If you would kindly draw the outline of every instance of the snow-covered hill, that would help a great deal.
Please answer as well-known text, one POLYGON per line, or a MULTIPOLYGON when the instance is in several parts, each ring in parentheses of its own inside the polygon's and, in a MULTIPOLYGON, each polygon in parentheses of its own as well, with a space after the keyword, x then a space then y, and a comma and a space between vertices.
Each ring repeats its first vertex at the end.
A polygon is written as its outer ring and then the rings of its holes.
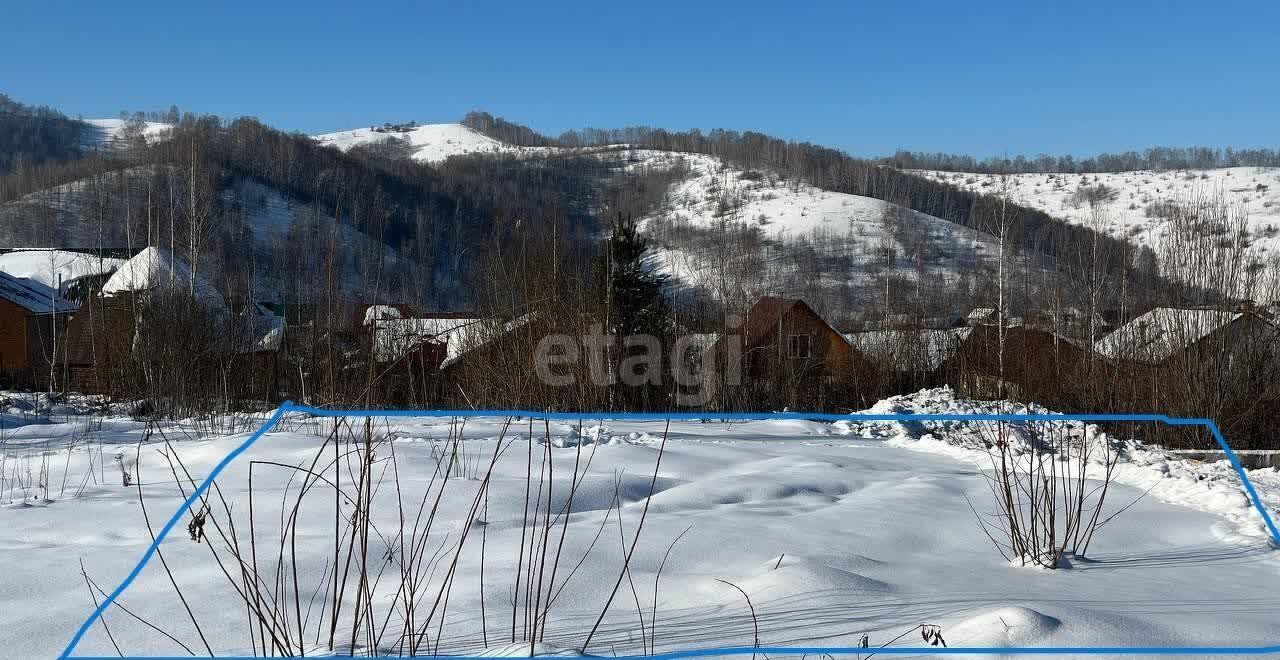
MULTIPOLYGON (((361 292, 369 284, 365 273, 360 272, 360 261, 375 262, 380 251, 383 264, 393 268, 399 257, 396 251, 347 224, 336 223, 331 215, 311 205, 304 204, 277 190, 252 180, 240 180, 224 192, 224 202, 240 212, 243 228, 252 238, 255 249, 262 255, 296 250, 299 245, 316 247, 328 245, 333 236, 341 252, 340 267, 342 271, 340 288, 351 293, 361 292)), ((290 285, 285 274, 260 275, 260 299, 272 292, 283 291, 290 285)), ((309 259, 308 265, 319 269, 323 260, 309 259)))
POLYGON ((640 222, 657 244, 661 268, 681 282, 714 289, 731 261, 741 260, 744 250, 761 249, 747 269, 754 273, 757 290, 748 293, 798 294, 797 286, 844 290, 854 298, 877 298, 883 295, 886 279, 917 283, 929 289, 954 284, 960 277, 993 268, 998 251, 994 237, 951 222, 878 199, 823 190, 796 180, 783 180, 771 172, 735 170, 713 156, 636 149, 630 155, 628 168, 684 168, 685 177, 670 188, 661 207, 640 222), (796 267, 806 259, 817 265, 818 271, 801 272, 796 267), (764 246, 741 240, 744 234, 759 234, 764 246), (732 246, 716 236, 734 236, 732 246))
MULTIPOLYGON (((397 252, 345 223, 335 223, 331 215, 255 181, 241 178, 222 191, 222 216, 216 229, 227 242, 247 241, 258 258, 255 268, 258 299, 270 299, 306 273, 276 272, 284 261, 293 264, 290 268, 320 268, 323 260, 301 260, 284 258, 299 245, 326 246, 334 236, 340 251, 341 289, 352 294, 362 290, 368 280, 360 269, 377 262, 380 250, 382 264, 393 267, 398 258, 397 252)), ((119 219, 123 214, 123 192, 116 172, 104 178, 86 178, 33 193, 0 205, 0 246, 74 246, 144 247, 138 236, 126 237, 119 219)), ((50 270, 45 257, 0 256, 0 264, 14 263, 17 271, 50 270)), ((124 169, 137 199, 146 194, 145 168, 124 169)), ((58 267, 65 283, 84 274, 81 270, 97 263, 78 263, 79 271, 58 267)))
MULTIPOLYGON (((1126 238, 1136 243, 1158 247, 1168 230, 1159 214, 1160 205, 1198 195, 1221 195, 1247 209, 1254 245, 1272 253, 1280 251, 1280 168, 1235 167, 1209 170, 1143 171, 1080 174, 1042 173, 1009 175, 1010 194, 1015 201, 1074 223, 1093 225, 1093 213, 1089 201, 1091 197, 1099 201, 1103 229, 1114 236, 1126 238)), ((919 170, 918 174, 968 189, 991 194, 999 192, 1001 184, 999 175, 919 170)))
MULTIPOLYGON (((128 121, 118 119, 92 119, 82 120, 91 127, 82 134, 82 148, 90 150, 104 150, 117 149, 123 147, 125 129, 128 121)), ((149 142, 154 140, 163 139, 172 128, 170 124, 155 122, 146 122, 143 137, 149 142)))
POLYGON ((552 149, 513 146, 491 138, 460 124, 427 124, 400 131, 377 128, 363 128, 312 136, 319 143, 334 146, 344 151, 356 146, 377 143, 389 140, 404 140, 409 147, 415 160, 431 163, 439 162, 453 156, 472 154, 491 154, 533 155, 547 153, 552 149))

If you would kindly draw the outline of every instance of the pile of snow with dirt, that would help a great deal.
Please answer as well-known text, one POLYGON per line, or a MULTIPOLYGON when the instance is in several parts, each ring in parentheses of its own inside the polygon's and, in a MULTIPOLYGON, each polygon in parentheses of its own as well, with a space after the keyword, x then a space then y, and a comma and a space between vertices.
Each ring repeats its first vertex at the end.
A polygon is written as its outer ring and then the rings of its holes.
MULTIPOLYGON (((1270 538, 1270 533, 1243 486, 1240 476, 1228 460, 1209 462, 1178 458, 1175 454, 1137 440, 1111 437, 1094 425, 1074 420, 1039 424, 1010 424, 1006 429, 1013 455, 1024 455, 1044 446, 1043 438, 1036 437, 1035 427, 1060 429, 1091 444, 1089 477, 1102 478, 1107 454, 1102 445, 1117 457, 1113 481, 1138 488, 1161 501, 1223 516, 1227 523, 1214 530, 1225 539, 1247 539, 1270 538)), ((833 424, 840 433, 857 437, 885 439, 891 445, 949 456, 976 463, 981 469, 991 469, 996 421, 841 421, 833 424)), ((1059 414, 1040 405, 1002 401, 978 401, 959 398, 951 388, 945 387, 884 399, 863 412, 867 414, 970 415, 1050 415, 1059 414)), ((1275 467, 1246 471, 1251 483, 1280 485, 1280 474, 1275 467)), ((1271 511, 1280 507, 1280 489, 1258 488, 1264 503, 1271 511)))

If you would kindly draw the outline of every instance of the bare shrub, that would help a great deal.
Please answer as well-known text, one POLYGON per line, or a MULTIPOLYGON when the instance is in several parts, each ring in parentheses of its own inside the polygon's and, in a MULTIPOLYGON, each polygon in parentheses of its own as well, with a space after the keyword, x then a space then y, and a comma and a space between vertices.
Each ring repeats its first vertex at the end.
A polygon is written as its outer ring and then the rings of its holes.
POLYGON ((984 532, 1006 559, 1017 563, 1051 569, 1059 568, 1073 556, 1085 556, 1095 533, 1115 515, 1103 518, 1103 512, 1114 471, 1120 455, 1107 436, 1094 433, 1090 427, 1071 422, 1026 422, 1012 423, 1001 421, 981 429, 992 468, 985 473, 996 507, 995 513, 985 516, 975 513, 984 532))

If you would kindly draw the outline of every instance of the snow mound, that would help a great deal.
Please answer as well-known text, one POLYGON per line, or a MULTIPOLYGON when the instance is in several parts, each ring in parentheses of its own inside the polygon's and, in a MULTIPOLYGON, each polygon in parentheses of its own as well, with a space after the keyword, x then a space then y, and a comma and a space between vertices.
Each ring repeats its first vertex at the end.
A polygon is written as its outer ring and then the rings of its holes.
MULTIPOLYGON (((1112 438, 1092 424, 1074 421, 1012 425, 1006 426, 1013 455, 1022 455, 1046 444, 1037 434, 1037 429, 1053 428, 1055 433, 1067 432, 1094 446, 1088 471, 1090 478, 1101 478, 1104 470, 1102 444, 1107 444, 1118 457, 1113 476, 1115 482, 1134 487, 1161 501, 1226 517, 1231 529, 1219 535, 1223 538, 1250 541, 1271 537, 1264 521, 1245 492, 1239 474, 1227 460, 1210 463, 1183 459, 1163 449, 1137 441, 1112 438)), ((947 456, 977 464, 982 469, 990 469, 995 423, 984 421, 868 421, 839 421, 832 425, 837 433, 864 438, 885 440, 890 445, 947 456)), ((884 399, 863 412, 870 414, 1056 414, 1042 406, 1004 401, 975 401, 958 398, 948 386, 884 399)), ((1273 467, 1248 472, 1251 482, 1269 483, 1277 472, 1273 467)), ((1280 505, 1280 490, 1264 488, 1259 491, 1265 505, 1274 508, 1280 505)))
POLYGON ((806 557, 786 555, 781 557, 781 563, 775 558, 760 565, 758 573, 733 582, 750 594, 768 598, 785 594, 836 591, 844 593, 867 592, 885 592, 893 589, 885 582, 806 557))
POLYGON ((1043 643, 1048 638, 1061 626, 1062 621, 1026 607, 1010 606, 981 613, 957 623, 943 628, 943 635, 950 646, 982 647, 1025 647, 1043 643))
POLYGON ((555 435, 550 438, 551 446, 558 448, 575 447, 579 445, 652 445, 661 443, 662 439, 660 435, 655 435, 648 432, 640 432, 634 431, 624 434, 611 434, 609 426, 597 425, 573 425, 566 435, 555 435))

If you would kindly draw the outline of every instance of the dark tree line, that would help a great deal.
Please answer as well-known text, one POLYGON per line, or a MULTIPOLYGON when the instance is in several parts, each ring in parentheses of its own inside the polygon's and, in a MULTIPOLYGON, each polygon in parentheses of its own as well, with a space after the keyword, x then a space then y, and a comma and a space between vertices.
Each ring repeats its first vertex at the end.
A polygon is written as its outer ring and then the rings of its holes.
POLYGON ((540 147, 563 146, 557 141, 542 135, 530 128, 507 120, 500 117, 496 118, 487 112, 479 111, 468 112, 462 121, 462 125, 494 139, 512 145, 526 147, 540 147))
POLYGON ((1245 149, 1206 147, 1153 147, 1142 151, 1128 151, 1117 153, 1103 153, 1089 158, 1077 158, 1071 155, 1055 155, 1041 154, 1035 156, 993 157, 981 160, 968 155, 927 152, 900 151, 882 161, 886 164, 901 169, 915 169, 994 174, 1051 173, 1108 173, 1141 170, 1156 170, 1208 169, 1231 167, 1280 167, 1280 149, 1250 148, 1245 149))
POLYGON ((0 93, 0 175, 49 161, 65 160, 77 157, 81 153, 82 134, 88 127, 82 122, 68 118, 60 112, 48 107, 26 106, 0 93))
MULTIPOLYGON (((639 127, 612 130, 590 129, 561 136, 562 143, 579 145, 625 143, 662 150, 700 153, 715 156, 740 169, 774 171, 788 178, 799 179, 822 189, 880 199, 976 230, 991 233, 999 205, 995 196, 965 190, 951 184, 935 181, 876 162, 852 157, 840 151, 808 143, 789 142, 759 133, 723 130, 676 132, 639 127)), ((1006 207, 1016 216, 1010 224, 1018 229, 1012 239, 1015 245, 1056 258, 1067 257, 1075 246, 1100 242, 1107 245, 1106 254, 1133 254, 1135 247, 1124 251, 1125 241, 1058 219, 1038 210, 1006 203, 1006 207)), ((1118 269, 1124 265, 1118 262, 1108 265, 1118 269)), ((1151 259, 1135 259, 1149 264, 1151 259)))
POLYGON ((10 244, 121 248, 190 246, 198 242, 198 258, 210 273, 243 271, 247 262, 294 286, 286 298, 312 302, 317 296, 312 277, 334 236, 306 219, 331 218, 393 252, 397 261, 391 265, 376 253, 338 255, 372 284, 379 270, 378 296, 440 308, 470 304, 469 271, 482 245, 512 242, 516 226, 527 232, 547 231, 572 240, 588 236, 604 225, 594 216, 599 180, 607 166, 598 159, 559 157, 533 163, 487 157, 456 158, 435 166, 419 163, 376 145, 342 152, 299 134, 284 133, 248 118, 225 121, 213 116, 185 115, 165 139, 131 143, 126 150, 100 152, 69 160, 53 160, 0 176, 0 239, 10 244), (294 227, 264 254, 254 250, 248 216, 258 201, 245 196, 246 181, 281 194, 291 203, 294 227), (16 201, 35 193, 40 199, 16 201))
MULTIPOLYGON (((256 379, 258 359, 236 358, 200 331, 214 326, 197 313, 151 314, 123 307, 120 318, 152 324, 155 342, 147 362, 121 362, 119 396, 185 397, 173 410, 231 406, 233 396, 262 401, 284 394, 319 403, 370 404, 402 399, 420 404, 528 404, 655 408, 665 406, 672 392, 648 388, 635 398, 580 378, 577 390, 550 389, 535 378, 527 359, 547 332, 583 336, 599 321, 620 333, 727 332, 731 313, 740 315, 751 302, 767 258, 775 271, 790 273, 786 293, 814 301, 824 312, 853 297, 849 291, 822 291, 823 274, 849 271, 859 238, 849 235, 844 243, 817 235, 782 246, 769 244, 759 230, 649 226, 642 237, 626 218, 646 218, 684 172, 678 162, 672 168, 637 168, 624 148, 581 155, 571 150, 542 158, 478 155, 427 165, 408 158, 391 143, 341 151, 245 118, 231 121, 187 114, 164 140, 131 140, 122 148, 69 159, 52 159, 0 176, 0 237, 24 236, 28 244, 168 249, 220 289, 235 314, 262 299, 254 274, 266 272, 282 285, 273 295, 289 323, 287 358, 274 358, 271 380, 256 379), (408 303, 426 309, 466 311, 489 322, 503 339, 445 385, 438 374, 422 374, 408 394, 389 389, 388 366, 377 364, 361 329, 361 304, 408 303), (652 237, 659 236, 704 245, 708 261, 722 265, 724 288, 686 307, 659 296, 662 283, 641 267, 652 237), (266 243, 254 243, 253 213, 265 191, 285 197, 292 208, 289 226, 266 243), (62 186, 44 206, 13 200, 62 186), (516 333, 502 333, 517 318, 525 320, 516 333)), ((1150 304, 1190 300, 1186 292, 1161 279, 1150 251, 1009 203, 1008 196, 975 193, 816 145, 790 143, 757 133, 723 131, 675 133, 644 128, 568 133, 553 142, 570 148, 622 143, 661 150, 710 154, 736 169, 891 202, 998 237, 1003 267, 999 278, 977 270, 947 291, 947 307, 1000 300, 1010 316, 1073 307, 1083 319, 1116 305, 1125 319, 1150 304), (1031 256, 1048 255, 1052 274, 1044 278, 1031 256)), ((876 279, 884 299, 857 303, 882 319, 909 312, 908 328, 930 309, 886 268, 876 279)), ((908 261, 924 267, 943 258, 924 236, 914 248, 908 219, 885 219, 908 261)), ((1039 398, 1065 407, 1123 408, 1128 400, 1110 390, 1067 395, 1047 390, 1039 398)), ((1070 372, 1053 382, 1104 383, 1099 375, 1070 372)), ((529 131, 494 119, 488 131, 529 131)), ((537 135, 514 139, 529 142, 549 140, 537 135)))

